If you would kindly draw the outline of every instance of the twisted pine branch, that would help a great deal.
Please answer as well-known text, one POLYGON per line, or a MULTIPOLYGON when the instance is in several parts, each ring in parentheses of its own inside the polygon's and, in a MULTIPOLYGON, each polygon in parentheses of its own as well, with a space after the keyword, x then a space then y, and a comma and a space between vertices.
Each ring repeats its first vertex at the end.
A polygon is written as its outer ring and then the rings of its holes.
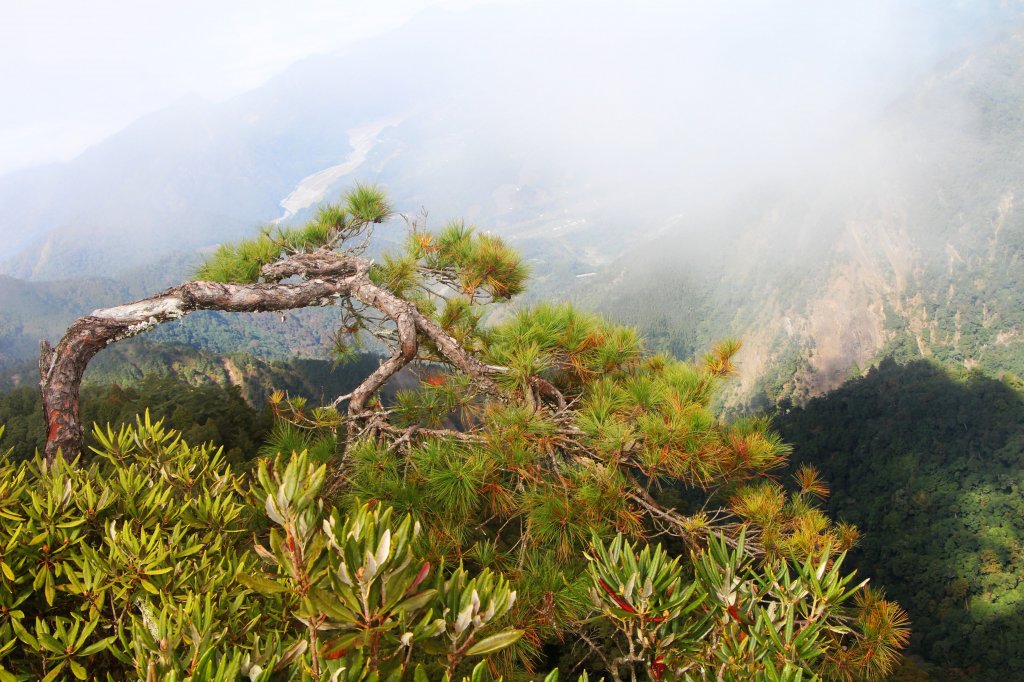
POLYGON ((264 283, 236 284, 195 281, 187 282, 150 297, 119 306, 96 310, 72 323, 55 348, 42 341, 40 359, 40 382, 44 413, 47 424, 46 459, 52 459, 60 450, 70 458, 82 451, 83 441, 79 401, 82 378, 90 360, 107 345, 140 334, 164 322, 175 320, 197 310, 232 312, 279 311, 306 307, 332 305, 341 297, 354 299, 386 316, 398 327, 397 351, 352 392, 347 413, 352 420, 361 417, 367 401, 388 379, 416 357, 419 333, 431 341, 443 358, 491 391, 497 389, 491 377, 505 369, 485 364, 461 347, 441 326, 418 311, 413 304, 374 284, 369 277, 370 260, 323 249, 314 252, 295 254, 264 266, 261 271, 264 283), (282 280, 296 276, 304 279, 283 284, 282 280))

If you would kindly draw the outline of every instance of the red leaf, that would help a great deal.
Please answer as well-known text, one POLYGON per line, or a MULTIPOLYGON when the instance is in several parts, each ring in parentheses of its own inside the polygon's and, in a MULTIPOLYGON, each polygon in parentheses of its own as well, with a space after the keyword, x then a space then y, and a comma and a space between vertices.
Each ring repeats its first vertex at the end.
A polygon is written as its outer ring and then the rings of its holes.
POLYGON ((606 592, 615 602, 619 607, 631 614, 636 614, 637 612, 630 604, 613 590, 603 579, 599 578, 599 583, 606 592))
POLYGON ((324 658, 328 660, 336 660, 342 658, 346 654, 348 650, 344 648, 339 648, 325 654, 324 658))
POLYGON ((735 605, 730 605, 727 607, 727 611, 732 618, 742 624, 747 625, 751 624, 748 621, 735 605))
POLYGON ((407 595, 418 587, 428 575, 430 570, 430 562, 425 562, 412 583, 406 592, 407 595))

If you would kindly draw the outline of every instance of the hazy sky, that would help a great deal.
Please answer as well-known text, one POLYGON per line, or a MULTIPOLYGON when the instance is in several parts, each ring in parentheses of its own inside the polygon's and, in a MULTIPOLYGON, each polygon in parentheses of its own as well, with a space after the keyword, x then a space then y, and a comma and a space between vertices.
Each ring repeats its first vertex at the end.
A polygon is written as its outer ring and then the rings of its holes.
POLYGON ((158 109, 191 92, 216 101, 257 86, 292 63, 310 54, 327 52, 396 27, 426 8, 438 6, 454 10, 495 0, 1 0, 0 5, 0 81, 4 104, 0 109, 0 174, 30 164, 69 159, 91 144, 119 130, 144 113, 158 109))
MULTIPOLYGON (((0 174, 29 165, 69 159, 145 114, 193 93, 215 101, 256 87, 307 55, 329 52, 395 28, 432 6, 456 11, 480 4, 531 3, 523 0, 0 0, 0 76, 4 105, 0 110, 0 174)), ((667 77, 677 84, 693 81, 690 92, 736 89, 742 103, 706 97, 707 106, 747 106, 752 96, 761 96, 758 112, 804 125, 788 112, 802 101, 821 108, 831 102, 839 116, 850 97, 858 98, 866 80, 893 81, 903 67, 921 63, 940 46, 941 23, 954 25, 989 0, 862 0, 819 2, 811 0, 733 0, 720 2, 633 0, 536 0, 537 8, 560 8, 572 19, 546 38, 543 24, 536 27, 551 66, 588 69, 599 91, 617 73, 631 83, 645 81, 655 93, 667 77), (658 37, 625 52, 586 43, 596 38, 611 48, 620 43, 620 32, 640 29, 658 37), (593 14, 624 17, 604 34, 586 27, 593 14), (714 56, 716 67, 705 69, 692 56, 714 56), (586 50, 571 50, 572 41, 582 40, 586 50)), ((585 118, 595 103, 580 97, 582 111, 563 110, 564 117, 585 118)), ((671 118, 694 105, 688 100, 655 113, 671 118)), ((613 104, 635 117, 636 100, 627 98, 613 104)), ((515 44, 510 50, 520 62, 531 59, 515 44)), ((593 138, 590 129, 575 124, 569 128, 593 138)), ((548 78, 556 90, 563 89, 560 80, 548 78)), ((532 107, 535 95, 521 100, 532 107)), ((722 114, 708 111, 713 123, 722 114)))

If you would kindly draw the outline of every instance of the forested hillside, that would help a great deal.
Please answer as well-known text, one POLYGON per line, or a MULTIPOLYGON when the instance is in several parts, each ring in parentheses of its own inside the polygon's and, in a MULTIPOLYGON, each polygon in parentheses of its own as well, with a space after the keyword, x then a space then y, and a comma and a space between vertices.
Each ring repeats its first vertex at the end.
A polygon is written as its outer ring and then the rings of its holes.
MULTIPOLYGON (((171 375, 190 385, 217 385, 237 388, 244 399, 258 407, 262 407, 271 393, 278 390, 320 401, 329 401, 347 391, 353 380, 377 364, 377 358, 370 354, 356 354, 344 359, 311 359, 269 360, 243 352, 220 354, 199 350, 186 345, 161 343, 140 337, 105 350, 90 366, 84 379, 84 384, 97 386, 111 384, 132 385, 151 375, 171 375)), ((36 362, 25 362, 0 373, 0 391, 38 384, 38 367, 36 362)))
POLYGON ((4 311, 0 318, 0 370, 31 358, 38 353, 38 345, 41 338, 59 336, 71 321, 96 307, 114 304, 129 294, 124 284, 107 279, 79 279, 72 282, 60 280, 36 283, 0 275, 0 307, 4 311))
POLYGON ((901 364, 888 359, 865 375, 801 407, 784 405, 774 421, 784 438, 794 446, 793 466, 808 463, 820 468, 833 491, 827 507, 833 516, 856 524, 864 533, 852 556, 864 574, 872 576, 908 609, 913 625, 911 649, 929 662, 934 680, 1005 680, 1024 675, 1020 644, 1024 639, 1024 387, 1017 378, 998 381, 978 371, 952 373, 924 360, 901 364))
MULTIPOLYGON (((117 426, 135 423, 135 417, 149 410, 154 420, 167 419, 167 425, 180 431, 189 443, 211 443, 224 447, 229 461, 252 458, 269 435, 270 423, 265 407, 274 391, 323 405, 350 391, 379 364, 376 356, 356 356, 339 365, 323 360, 268 361, 240 353, 222 356, 197 351, 188 347, 149 343, 126 344, 110 349, 89 368, 82 398, 83 422, 117 426)), ((46 432, 38 383, 38 368, 32 364, 0 376, 0 424, 6 424, 5 443, 24 457, 43 447, 46 432)), ((388 395, 414 378, 401 377, 388 390, 388 395)))
MULTIPOLYGON (((137 272, 125 280, 101 279, 79 279, 30 282, 0 276, 0 373, 0 387, 4 376, 17 372, 19 367, 34 364, 41 339, 57 340, 71 322, 95 309, 152 294, 186 278, 194 271, 194 267, 174 267, 157 277, 156 267, 137 272)), ((195 358, 242 353, 256 355, 264 359, 282 361, 295 358, 330 358, 333 341, 332 337, 337 321, 337 311, 321 309, 290 311, 287 315, 266 313, 244 316, 206 312, 157 330, 147 336, 144 344, 162 343, 172 346, 187 346, 198 351, 195 358)), ((147 351, 136 350, 136 341, 101 355, 101 361, 111 368, 116 364, 155 363, 147 351)))
MULTIPOLYGON (((194 386, 172 376, 151 375, 134 386, 124 387, 116 384, 88 387, 82 394, 83 419, 89 424, 108 425, 114 428, 135 424, 137 417, 149 412, 153 420, 161 420, 177 429, 188 442, 200 444, 209 443, 223 448, 227 460, 235 464, 250 460, 269 434, 271 423, 269 415, 254 410, 241 396, 237 388, 214 385, 194 386)), ((6 448, 12 448, 16 459, 29 459, 44 446, 46 431, 38 388, 25 386, 0 395, 0 423, 5 424, 4 441, 6 448)))

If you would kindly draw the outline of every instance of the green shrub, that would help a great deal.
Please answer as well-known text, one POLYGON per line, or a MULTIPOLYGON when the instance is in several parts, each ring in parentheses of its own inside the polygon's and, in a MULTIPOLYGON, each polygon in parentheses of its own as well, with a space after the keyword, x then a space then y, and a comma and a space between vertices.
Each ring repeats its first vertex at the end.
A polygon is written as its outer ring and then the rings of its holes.
POLYGON ((261 461, 255 482, 233 473, 218 449, 191 446, 147 415, 133 428, 95 430, 97 457, 86 467, 62 460, 13 463, 7 454, 0 461, 0 680, 111 679, 179 680, 402 679, 433 679, 466 672, 476 679, 489 679, 484 666, 472 666, 516 640, 522 633, 499 623, 516 596, 505 579, 487 570, 472 577, 460 566, 449 573, 416 557, 420 528, 408 518, 393 520, 391 510, 361 507, 348 517, 327 506, 320 494, 326 472, 304 453, 277 462, 261 461))
MULTIPOLYGON (((346 515, 322 497, 327 468, 304 453, 260 461, 254 478, 234 474, 218 449, 191 446, 147 415, 132 428, 94 430, 96 456, 87 467, 61 459, 13 462, 8 453, 0 457, 0 679, 205 680, 416 680, 466 678, 482 682, 507 663, 493 657, 520 640, 525 631, 514 626, 515 586, 498 569, 485 568, 474 575, 461 565, 446 568, 428 561, 430 537, 410 515, 398 519, 392 509, 362 503, 346 515)), ((601 663, 591 667, 620 680, 624 673, 661 680, 752 679, 769 681, 814 679, 814 670, 847 680, 844 670, 866 670, 856 659, 868 647, 879 660, 869 673, 884 673, 905 633, 853 632, 862 623, 892 622, 892 605, 863 590, 853 606, 846 604, 859 589, 827 550, 817 559, 756 564, 741 539, 733 550, 724 538, 712 538, 706 551, 691 553, 689 562, 670 557, 660 545, 635 550, 620 534, 607 546, 595 535, 588 570, 592 607, 585 619, 603 633, 601 663)))

